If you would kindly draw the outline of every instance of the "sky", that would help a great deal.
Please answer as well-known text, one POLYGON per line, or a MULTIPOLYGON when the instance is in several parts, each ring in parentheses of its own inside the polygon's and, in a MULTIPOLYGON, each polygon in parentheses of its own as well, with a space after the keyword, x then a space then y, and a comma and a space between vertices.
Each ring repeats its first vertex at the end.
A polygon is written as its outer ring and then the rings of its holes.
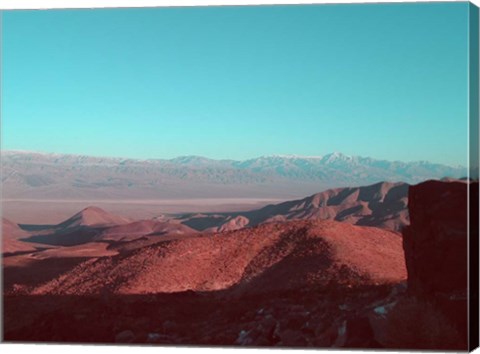
POLYGON ((2 149, 138 158, 169 158, 185 155, 198 155, 214 158, 244 159, 264 155, 288 154, 318 156, 334 151, 383 159, 409 161, 422 160, 453 165, 467 165, 468 70, 467 65, 467 3, 411 3, 399 4, 167 8, 7 11, 2 12, 2 89, 1 93, 2 149))

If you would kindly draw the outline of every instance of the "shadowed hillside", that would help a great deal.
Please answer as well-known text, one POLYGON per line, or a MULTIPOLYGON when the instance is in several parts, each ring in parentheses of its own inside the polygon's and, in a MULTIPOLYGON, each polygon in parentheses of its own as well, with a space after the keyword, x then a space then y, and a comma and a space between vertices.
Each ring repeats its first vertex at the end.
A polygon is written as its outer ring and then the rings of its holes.
POLYGON ((318 193, 303 199, 284 202, 279 204, 269 205, 261 209, 238 213, 185 215, 183 223, 200 231, 222 231, 239 229, 248 226, 252 226, 267 222, 276 222, 297 219, 310 219, 333 220, 364 226, 374 226, 395 231, 400 231, 402 227, 408 224, 408 184, 399 182, 399 183, 382 182, 373 185, 353 188, 337 188, 318 193))

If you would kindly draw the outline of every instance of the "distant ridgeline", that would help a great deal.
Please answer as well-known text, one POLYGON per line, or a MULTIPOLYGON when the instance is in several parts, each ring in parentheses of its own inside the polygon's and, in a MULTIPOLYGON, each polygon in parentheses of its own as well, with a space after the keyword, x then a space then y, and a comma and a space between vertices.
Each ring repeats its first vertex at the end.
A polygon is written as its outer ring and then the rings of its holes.
POLYGON ((4 151, 2 155, 4 198, 63 199, 108 199, 131 198, 141 199, 170 198, 211 198, 234 197, 277 198, 291 199, 313 194, 329 188, 364 186, 382 181, 399 182, 414 184, 428 179, 461 178, 467 176, 467 169, 463 167, 454 167, 426 162, 405 162, 377 160, 368 157, 348 156, 338 153, 317 157, 281 156, 264 156, 243 161, 227 160, 216 160, 195 156, 186 156, 167 160, 163 159, 140 160, 26 152, 4 151))

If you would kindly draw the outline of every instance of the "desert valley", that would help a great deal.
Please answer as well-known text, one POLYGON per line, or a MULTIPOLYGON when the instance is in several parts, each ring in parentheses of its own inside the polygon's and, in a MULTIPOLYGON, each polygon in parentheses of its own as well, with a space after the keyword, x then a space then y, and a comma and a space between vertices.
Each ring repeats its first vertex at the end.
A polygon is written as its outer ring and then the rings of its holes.
POLYGON ((478 194, 478 183, 462 179, 465 169, 422 163, 388 162, 336 154, 316 158, 272 157, 243 162, 210 160, 196 157, 154 161, 139 161, 11 152, 2 156, 3 186, 2 250, 5 341, 26 341, 197 345, 374 348, 463 349, 467 346, 467 190, 478 194), (162 198, 171 202, 162 205, 162 198))

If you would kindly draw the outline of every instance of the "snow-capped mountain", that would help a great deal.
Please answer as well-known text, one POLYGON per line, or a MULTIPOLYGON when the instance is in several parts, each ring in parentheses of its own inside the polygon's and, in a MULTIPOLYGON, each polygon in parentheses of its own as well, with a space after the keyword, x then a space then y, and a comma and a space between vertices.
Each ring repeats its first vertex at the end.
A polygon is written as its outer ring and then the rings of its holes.
POLYGON ((307 157, 297 156, 265 156, 241 161, 233 160, 216 160, 198 156, 184 156, 171 159, 155 159, 143 160, 84 156, 80 155, 48 154, 29 152, 4 151, 1 159, 3 192, 5 198, 89 198, 93 196, 97 198, 175 198, 264 197, 287 198, 302 196, 314 193, 327 188, 367 185, 381 181, 416 183, 429 179, 438 179, 446 177, 459 178, 466 176, 466 168, 448 166, 426 162, 407 162, 378 160, 367 157, 349 156, 336 152, 322 156, 307 157))

